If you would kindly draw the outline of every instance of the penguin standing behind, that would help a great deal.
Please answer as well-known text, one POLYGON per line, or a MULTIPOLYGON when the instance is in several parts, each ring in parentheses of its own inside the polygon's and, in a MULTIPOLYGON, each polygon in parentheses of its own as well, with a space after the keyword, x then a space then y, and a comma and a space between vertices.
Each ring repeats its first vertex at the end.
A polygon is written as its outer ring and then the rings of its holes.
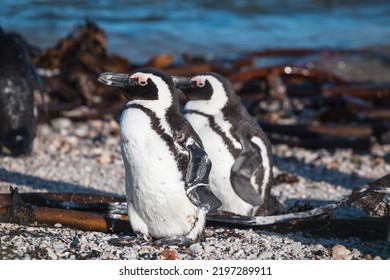
POLYGON ((182 90, 189 99, 184 108, 183 114, 200 136, 213 164, 210 176, 210 185, 213 192, 222 202, 221 210, 249 216, 257 214, 265 215, 267 213, 271 186, 273 185, 272 158, 271 145, 267 137, 259 125, 249 114, 233 90, 229 81, 221 75, 214 73, 204 73, 191 78, 173 77, 176 87, 182 90))
POLYGON ((151 68, 145 68, 130 74, 106 73, 100 74, 99 81, 107 85, 111 85, 120 89, 128 101, 121 116, 120 124, 121 148, 125 169, 125 185, 127 197, 129 220, 135 233, 147 240, 158 239, 157 244, 162 245, 167 244, 184 245, 197 241, 204 230, 206 212, 220 207, 221 202, 211 191, 208 183, 211 164, 208 156, 204 151, 202 143, 199 137, 188 122, 180 114, 177 96, 174 93, 174 85, 171 77, 161 71, 151 68))

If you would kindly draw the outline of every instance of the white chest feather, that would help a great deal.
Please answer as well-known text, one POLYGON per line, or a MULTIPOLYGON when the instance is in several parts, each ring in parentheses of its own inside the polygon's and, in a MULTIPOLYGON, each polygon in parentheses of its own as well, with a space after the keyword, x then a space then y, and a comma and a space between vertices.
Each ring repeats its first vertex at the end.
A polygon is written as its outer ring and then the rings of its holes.
POLYGON ((126 174, 126 192, 128 197, 130 221, 134 230, 140 231, 145 235, 150 235, 156 238, 167 236, 180 235, 186 235, 193 227, 199 211, 187 198, 184 188, 184 184, 175 159, 167 144, 151 126, 151 121, 148 115, 140 109, 134 108, 129 108, 123 112, 121 119, 121 146, 126 174))

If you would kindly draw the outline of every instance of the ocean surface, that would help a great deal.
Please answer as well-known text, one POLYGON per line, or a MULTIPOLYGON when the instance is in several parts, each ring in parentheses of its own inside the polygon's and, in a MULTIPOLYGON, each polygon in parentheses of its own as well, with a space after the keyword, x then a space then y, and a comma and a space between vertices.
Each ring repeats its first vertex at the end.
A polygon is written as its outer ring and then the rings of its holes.
POLYGON ((169 0, 165 1, 149 0, 144 1, 106 0, 83 1, 67 0, 2 0, 0 7, 0 25, 6 31, 15 31, 21 33, 32 43, 42 48, 52 46, 61 38, 67 35, 73 26, 83 24, 86 18, 94 21, 106 31, 109 52, 119 54, 133 61, 142 62, 154 55, 163 53, 205 55, 221 57, 233 56, 248 51, 276 48, 320 48, 325 47, 346 49, 382 45, 390 45, 390 0, 345 0, 341 1, 321 0, 298 0, 294 1, 278 0, 251 1, 243 0, 209 1, 205 0, 191 1, 169 0))

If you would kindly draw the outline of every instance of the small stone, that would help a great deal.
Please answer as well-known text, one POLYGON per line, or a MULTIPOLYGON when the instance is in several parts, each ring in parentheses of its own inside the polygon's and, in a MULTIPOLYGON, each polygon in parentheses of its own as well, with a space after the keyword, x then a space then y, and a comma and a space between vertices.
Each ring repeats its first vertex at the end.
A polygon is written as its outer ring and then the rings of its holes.
POLYGON ((332 259, 337 260, 351 260, 353 256, 352 252, 344 247, 343 245, 338 244, 331 248, 332 259))
POLYGON ((53 119, 51 122, 52 127, 58 130, 70 129, 72 126, 73 125, 71 120, 68 118, 55 118, 57 119, 53 119))
POLYGON ((62 226, 62 224, 61 223, 58 223, 54 224, 54 227, 59 228, 63 227, 62 226))
POLYGON ((54 141, 51 141, 48 147, 48 151, 51 153, 58 153, 58 149, 59 151, 62 145, 61 144, 61 140, 57 138, 56 138, 54 139, 52 140, 54 141))
POLYGON ((368 254, 364 256, 363 259, 368 260, 372 260, 372 256, 369 254, 368 254))
POLYGON ((270 252, 269 251, 261 253, 258 257, 260 259, 269 259, 273 256, 273 252, 270 252))
POLYGON ((47 254, 49 258, 49 259, 56 260, 58 259, 57 255, 55 253, 52 249, 48 248, 45 250, 47 250, 47 254))
POLYGON ((164 260, 175 260, 179 258, 177 252, 175 250, 171 250, 167 249, 165 250, 164 250, 159 254, 161 254, 161 258, 164 260))
POLYGON ((109 124, 110 126, 110 134, 114 136, 115 136, 119 135, 120 131, 120 129, 119 125, 115 120, 111 120, 109 124))
POLYGON ((374 165, 379 165, 384 163, 384 158, 379 156, 377 156, 373 158, 372 161, 374 165))
POLYGON ((80 246, 84 247, 88 245, 89 244, 88 241, 85 236, 81 235, 79 238, 79 242, 80 246))
POLYGON ((65 245, 62 243, 54 243, 53 246, 54 250, 58 253, 59 253, 65 250, 65 245))
POLYGON ((39 244, 39 249, 44 249, 48 247, 49 246, 45 243, 43 242, 39 244))
MULTIPOLYGON (((113 259, 116 257, 110 252, 103 252, 103 253, 100 258, 102 259, 106 259, 111 260, 109 259, 113 259)), ((98 257, 98 255, 95 256, 98 257)))
POLYGON ((126 251, 121 257, 121 259, 129 260, 132 259, 136 259, 136 255, 137 256, 135 252, 136 251, 126 251))
POLYGON ((110 152, 105 150, 106 151, 103 151, 99 158, 99 163, 104 165, 110 163, 111 161, 111 154, 110 152))
POLYGON ((94 129, 99 131, 102 130, 103 124, 104 123, 100 120, 91 120, 90 122, 90 126, 94 129))
POLYGON ((93 156, 99 156, 103 153, 103 149, 99 147, 98 148, 94 148, 90 150, 90 155, 93 156))
POLYGON ((233 258, 237 259, 241 259, 239 258, 243 257, 245 258, 245 254, 243 250, 241 249, 240 249, 234 253, 233 258))
POLYGON ((212 230, 208 228, 207 227, 204 233, 205 237, 212 237, 214 233, 213 230, 212 230))
POLYGON ((86 125, 82 125, 84 126, 81 126, 75 129, 74 132, 75 135, 81 138, 85 138, 89 135, 89 131, 87 126, 86 125))
POLYGON ((215 249, 215 247, 209 244, 205 244, 204 247, 205 252, 210 253, 214 251, 215 249))
POLYGON ((76 147, 77 147, 79 140, 76 136, 70 136, 66 138, 67 142, 73 147, 71 148, 76 147))
POLYGON ((291 244, 292 253, 293 255, 297 255, 301 253, 302 249, 302 244, 299 242, 295 242, 291 244))
POLYGON ((356 249, 354 249, 353 248, 352 253, 354 259, 360 259, 358 258, 362 255, 360 251, 356 249))
POLYGON ((70 152, 72 149, 72 145, 66 140, 62 141, 61 142, 60 153, 62 154, 66 154, 70 152))
POLYGON ((291 184, 299 182, 299 177, 293 174, 283 172, 283 173, 278 174, 274 180, 276 185, 284 183, 291 184))
POLYGON ((331 162, 326 165, 327 169, 338 169, 339 167, 339 166, 338 162, 334 161, 331 162))
POLYGON ((198 243, 195 243, 193 244, 189 247, 193 252, 198 253, 202 250, 202 246, 198 243))

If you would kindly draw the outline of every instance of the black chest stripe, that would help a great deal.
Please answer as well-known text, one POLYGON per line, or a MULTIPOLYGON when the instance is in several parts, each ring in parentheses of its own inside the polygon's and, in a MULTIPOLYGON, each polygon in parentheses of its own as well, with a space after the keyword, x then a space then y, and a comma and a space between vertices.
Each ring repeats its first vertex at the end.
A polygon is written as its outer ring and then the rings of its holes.
POLYGON ((160 124, 160 120, 153 111, 141 105, 135 104, 129 104, 131 105, 126 105, 124 109, 125 110, 129 108, 136 108, 141 110, 142 111, 150 118, 152 127, 161 138, 168 146, 170 151, 171 151, 175 158, 176 162, 178 162, 179 158, 179 153, 176 148, 171 136, 167 134, 161 126, 160 124))
POLYGON ((212 116, 196 110, 185 110, 184 113, 198 114, 207 118, 209 123, 209 126, 220 136, 227 147, 229 151, 233 156, 235 158, 237 158, 241 151, 240 149, 235 148, 233 143, 231 139, 229 139, 218 124, 215 122, 215 118, 212 116))

